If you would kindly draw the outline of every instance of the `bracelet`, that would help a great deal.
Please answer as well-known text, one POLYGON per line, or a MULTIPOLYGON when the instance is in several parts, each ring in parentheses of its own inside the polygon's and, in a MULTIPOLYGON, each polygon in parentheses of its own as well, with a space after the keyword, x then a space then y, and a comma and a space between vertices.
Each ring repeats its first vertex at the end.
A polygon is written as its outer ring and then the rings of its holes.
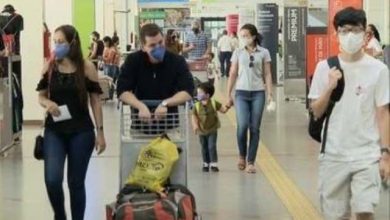
POLYGON ((96 130, 101 131, 103 131, 103 126, 98 126, 96 129, 96 130))

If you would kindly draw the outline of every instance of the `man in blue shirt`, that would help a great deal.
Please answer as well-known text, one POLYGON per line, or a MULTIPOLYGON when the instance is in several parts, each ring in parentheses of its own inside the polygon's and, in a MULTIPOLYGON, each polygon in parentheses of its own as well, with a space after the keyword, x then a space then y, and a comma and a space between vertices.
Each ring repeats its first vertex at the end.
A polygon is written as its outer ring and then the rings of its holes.
POLYGON ((211 45, 209 40, 205 33, 201 32, 200 25, 199 21, 195 21, 192 25, 192 32, 187 35, 185 43, 183 50, 183 52, 188 53, 188 58, 192 60, 200 59, 205 58, 210 51, 211 53, 211 45))

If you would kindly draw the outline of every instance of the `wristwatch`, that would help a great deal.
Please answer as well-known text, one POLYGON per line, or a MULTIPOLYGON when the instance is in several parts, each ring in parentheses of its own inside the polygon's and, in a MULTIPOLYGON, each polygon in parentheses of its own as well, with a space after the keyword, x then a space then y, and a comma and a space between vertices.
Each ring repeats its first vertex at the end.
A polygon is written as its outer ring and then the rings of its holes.
POLYGON ((388 153, 386 154, 390 155, 390 151, 389 148, 384 147, 382 148, 381 149, 381 155, 384 153, 388 153))
POLYGON ((164 107, 168 107, 168 102, 165 100, 163 100, 160 104, 160 106, 164 107))
POLYGON ((98 131, 103 131, 103 126, 99 126, 95 129, 98 131))

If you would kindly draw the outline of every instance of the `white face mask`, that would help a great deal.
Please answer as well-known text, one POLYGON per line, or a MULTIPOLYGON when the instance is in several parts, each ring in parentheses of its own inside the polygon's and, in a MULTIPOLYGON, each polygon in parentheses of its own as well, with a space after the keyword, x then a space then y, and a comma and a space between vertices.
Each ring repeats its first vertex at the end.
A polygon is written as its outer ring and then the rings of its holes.
POLYGON ((253 43, 253 39, 251 38, 240 38, 240 46, 244 47, 247 46, 251 45, 253 43))
POLYGON ((364 32, 357 34, 350 32, 348 34, 344 35, 339 35, 339 39, 340 45, 342 50, 349 54, 354 54, 358 52, 363 47, 364 43, 364 32))

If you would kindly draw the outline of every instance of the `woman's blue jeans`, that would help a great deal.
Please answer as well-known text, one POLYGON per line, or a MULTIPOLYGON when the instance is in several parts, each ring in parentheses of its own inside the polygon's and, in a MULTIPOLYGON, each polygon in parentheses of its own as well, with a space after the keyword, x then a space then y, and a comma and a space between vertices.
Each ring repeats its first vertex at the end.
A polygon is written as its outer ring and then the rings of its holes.
POLYGON ((83 220, 86 205, 85 178, 90 158, 94 148, 95 136, 94 130, 70 133, 59 133, 45 128, 44 141, 44 171, 46 187, 50 202, 55 215, 54 220, 66 220, 66 215, 64 201, 63 180, 65 159, 67 158, 68 171, 67 176, 70 195, 71 211, 73 220, 83 220))
POLYGON ((237 119, 237 140, 239 149, 240 157, 246 158, 248 163, 252 164, 255 162, 259 143, 260 137, 260 130, 262 115, 264 109, 265 99, 265 91, 249 91, 237 90, 235 94, 236 117, 237 119), (248 135, 248 129, 249 131, 249 150, 248 147, 248 143, 247 139, 248 135))

